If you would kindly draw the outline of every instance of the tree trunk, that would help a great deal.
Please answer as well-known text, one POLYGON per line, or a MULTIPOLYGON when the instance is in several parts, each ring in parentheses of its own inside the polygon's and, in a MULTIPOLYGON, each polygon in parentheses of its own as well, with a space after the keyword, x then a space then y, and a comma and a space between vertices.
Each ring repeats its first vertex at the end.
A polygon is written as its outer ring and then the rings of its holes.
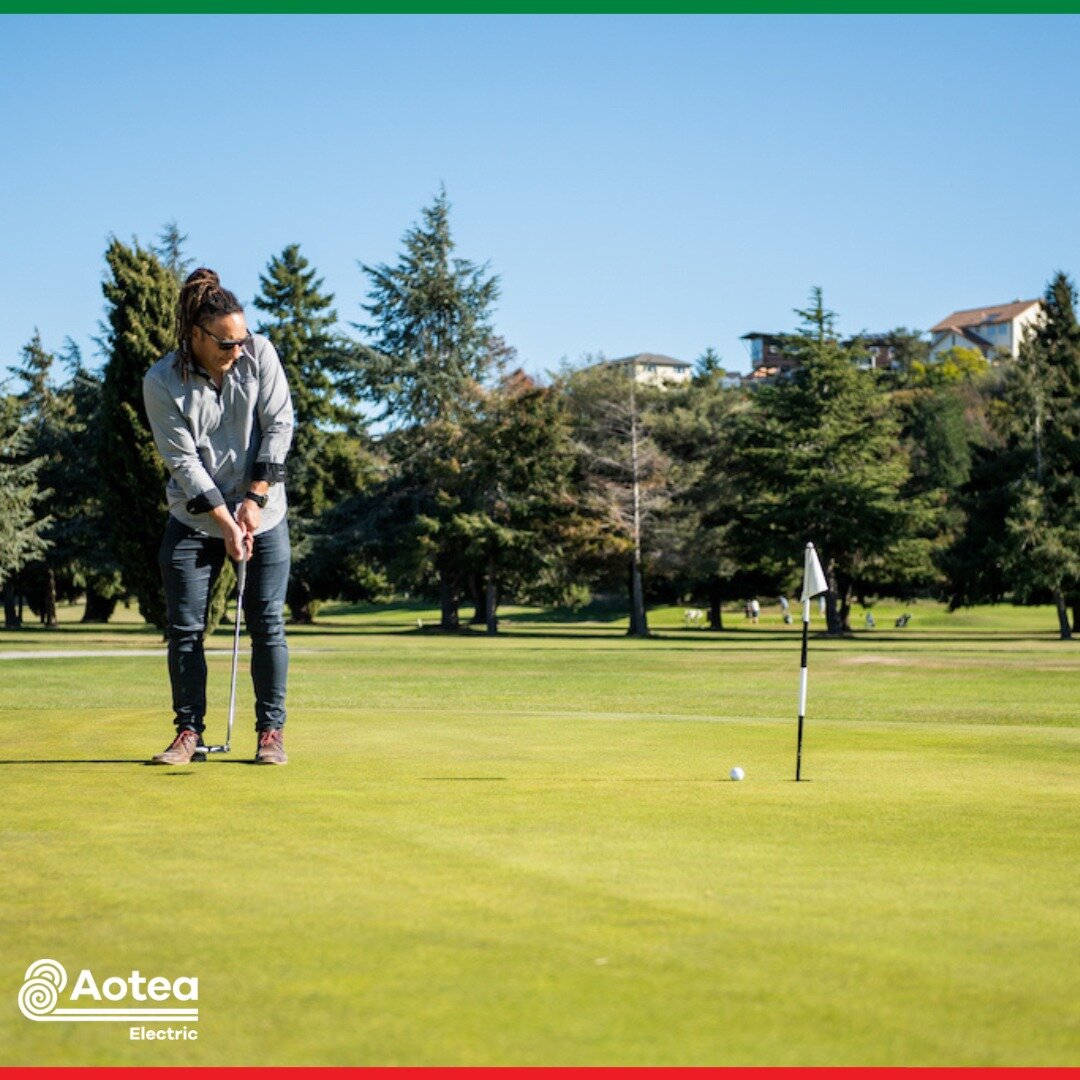
POLYGON ((1071 604, 1072 608, 1072 630, 1074 634, 1080 634, 1080 600, 1073 599, 1071 604))
POLYGON ((308 583, 298 576, 294 575, 290 579, 288 590, 288 600, 291 614, 290 623, 297 625, 310 625, 314 623, 314 613, 312 592, 308 583))
POLYGON ((42 624, 48 628, 56 628, 58 624, 56 601, 56 585, 55 572, 52 567, 46 567, 44 598, 41 618, 42 624))
POLYGON ((107 598, 96 591, 92 586, 88 586, 85 595, 85 610, 81 623, 108 623, 117 603, 116 598, 107 598))
POLYGON ((840 612, 837 607, 837 599, 840 593, 839 582, 838 578, 827 570, 826 577, 830 587, 825 596, 825 610, 828 635, 840 635, 843 631, 843 623, 840 612))
POLYGON ((440 603, 441 613, 440 630, 460 630, 459 603, 454 575, 448 570, 440 568, 439 575, 440 603))
POLYGON ((838 632, 842 634, 851 634, 850 618, 851 610, 851 601, 850 590, 845 590, 840 598, 840 606, 838 614, 839 628, 838 632))
POLYGON ((628 632, 629 636, 647 637, 649 634, 643 592, 643 585, 640 564, 636 556, 632 556, 630 567, 630 599, 631 605, 630 626, 628 632))
POLYGON ((485 604, 486 610, 486 632, 490 635, 498 634, 497 603, 497 569, 495 557, 491 555, 488 560, 486 580, 485 604))
POLYGON ((468 577, 468 583, 474 606, 474 613, 470 621, 470 625, 486 625, 488 620, 488 596, 487 583, 477 575, 471 573, 468 577))
POLYGON ((839 635, 841 632, 841 622, 839 613, 836 602, 836 595, 834 591, 830 589, 825 595, 825 601, 826 607, 825 612, 827 627, 827 632, 831 635, 839 635))
POLYGON ((1072 635, 1068 615, 1068 611, 1064 596, 1059 592, 1055 597, 1055 602, 1059 621, 1060 635, 1060 640, 1071 640, 1072 635))
POLYGON ((4 628, 10 630, 21 629, 21 621, 16 607, 15 582, 10 578, 5 581, 3 591, 3 598, 5 618, 4 628))
POLYGON ((709 598, 710 602, 709 613, 709 624, 711 630, 720 631, 724 630, 722 618, 722 596, 719 584, 715 584, 710 587, 709 598))

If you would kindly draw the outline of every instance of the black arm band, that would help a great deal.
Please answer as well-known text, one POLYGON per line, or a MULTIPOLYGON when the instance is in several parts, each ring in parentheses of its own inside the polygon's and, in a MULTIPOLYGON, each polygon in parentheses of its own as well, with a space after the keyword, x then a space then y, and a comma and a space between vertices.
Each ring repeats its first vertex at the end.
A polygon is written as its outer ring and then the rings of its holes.
POLYGON ((273 483, 284 483, 286 474, 284 463, 262 462, 256 462, 253 467, 252 476, 252 482, 262 481, 273 483))
POLYGON ((186 510, 193 515, 208 513, 217 506, 224 505, 225 501, 219 490, 215 488, 208 492, 204 492, 186 502, 186 510))

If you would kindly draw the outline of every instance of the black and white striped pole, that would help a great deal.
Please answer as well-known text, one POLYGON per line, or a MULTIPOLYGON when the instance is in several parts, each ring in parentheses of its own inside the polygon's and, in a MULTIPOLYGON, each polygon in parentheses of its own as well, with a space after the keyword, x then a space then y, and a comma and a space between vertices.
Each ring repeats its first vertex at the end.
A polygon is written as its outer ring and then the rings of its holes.
POLYGON ((801 780, 801 769, 803 734, 806 705, 808 674, 808 636, 810 616, 810 603, 812 599, 828 591, 828 585, 813 543, 808 542, 805 549, 803 589, 801 594, 802 608, 802 637, 798 721, 796 774, 796 781, 801 780))

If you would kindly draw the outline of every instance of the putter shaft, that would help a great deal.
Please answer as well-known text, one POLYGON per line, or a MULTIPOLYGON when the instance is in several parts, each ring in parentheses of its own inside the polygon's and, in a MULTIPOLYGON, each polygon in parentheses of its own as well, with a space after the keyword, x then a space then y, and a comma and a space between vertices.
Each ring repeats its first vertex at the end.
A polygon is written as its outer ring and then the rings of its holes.
POLYGON ((226 740, 224 746, 208 748, 209 752, 229 752, 234 720, 240 638, 243 610, 243 601, 246 582, 247 560, 243 558, 237 565, 237 592, 231 672, 230 692, 226 740))

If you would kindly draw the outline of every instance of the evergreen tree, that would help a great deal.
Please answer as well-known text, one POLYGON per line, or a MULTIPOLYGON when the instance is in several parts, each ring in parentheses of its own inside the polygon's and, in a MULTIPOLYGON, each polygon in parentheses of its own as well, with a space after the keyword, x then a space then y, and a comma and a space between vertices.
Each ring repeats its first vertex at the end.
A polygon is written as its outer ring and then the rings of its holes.
POLYGON ((100 422, 99 464, 102 483, 102 503, 126 590, 136 598, 144 619, 163 629, 166 621, 163 587, 156 557, 167 518, 164 494, 166 471, 154 444, 142 397, 142 379, 149 367, 175 346, 175 313, 179 292, 176 278, 153 253, 134 242, 130 247, 113 238, 105 254, 109 274, 102 286, 107 305, 102 343, 107 359, 104 370, 100 422))
POLYGON ((124 591, 119 563, 110 545, 110 532, 102 500, 104 486, 98 462, 98 449, 100 442, 102 401, 102 376, 84 366, 78 347, 70 339, 59 357, 70 373, 62 392, 69 401, 70 421, 66 431, 58 491, 66 492, 57 509, 64 514, 64 524, 57 543, 65 550, 65 575, 59 587, 73 600, 81 593, 85 599, 83 623, 107 623, 124 591))
POLYGON ((353 390, 354 369, 348 342, 333 329, 337 320, 332 295, 322 293, 323 281, 293 243, 272 259, 260 281, 261 291, 253 303, 268 316, 256 328, 272 341, 282 361, 290 387, 295 416, 294 437, 288 464, 291 538, 294 554, 288 597, 294 623, 311 623, 318 597, 312 578, 318 515, 357 492, 366 483, 372 471, 371 452, 353 390))
POLYGON ((719 370, 701 375, 685 386, 669 389, 657 400, 652 421, 653 436, 672 462, 676 494, 664 524, 667 537, 668 571, 679 593, 707 599, 710 629, 723 630, 722 606, 724 601, 776 590, 775 575, 765 574, 759 560, 751 560, 746 568, 740 566, 733 538, 740 501, 733 470, 734 437, 740 417, 752 406, 747 391, 723 387, 724 372, 719 370))
POLYGON ((1008 598, 1012 590, 1006 571, 1009 547, 1006 522, 1013 508, 1014 496, 1023 476, 1023 457, 998 441, 972 445, 972 466, 968 478, 957 493, 954 504, 963 521, 941 561, 946 576, 950 610, 982 603, 998 603, 1008 598))
POLYGON ((887 332, 886 343, 892 350, 891 362, 896 379, 903 381, 916 362, 923 364, 927 362, 929 351, 929 343, 920 331, 899 327, 887 332))
POLYGON ((164 266, 176 279, 178 286, 182 286, 192 264, 192 260, 184 256, 184 245, 188 238, 186 234, 182 234, 175 220, 170 220, 163 228, 157 245, 153 248, 153 252, 164 266))
POLYGON ((1045 317, 1021 344, 1020 354, 1005 394, 1011 445, 1024 456, 1024 470, 1007 522, 1008 549, 1007 568, 1019 602, 1037 602, 1048 595, 1057 608, 1061 638, 1071 637, 1067 606, 1080 602, 1080 325, 1076 316, 1076 290, 1067 276, 1059 271, 1048 285, 1043 300, 1045 317))
POLYGON ((422 214, 422 223, 406 231, 403 251, 396 265, 362 266, 371 283, 365 308, 371 322, 359 328, 368 340, 357 348, 357 368, 352 382, 358 393, 379 407, 379 419, 410 431, 401 438, 385 441, 397 469, 410 478, 412 494, 397 501, 396 506, 424 507, 425 528, 417 533, 433 556, 438 577, 442 630, 459 628, 459 605, 469 562, 448 522, 461 507, 456 474, 448 470, 466 444, 461 425, 478 408, 483 387, 504 365, 512 352, 494 333, 491 322, 492 306, 498 295, 498 279, 486 267, 455 257, 449 222, 449 204, 443 190, 422 214), (432 467, 427 474, 418 471, 424 461, 432 467))
POLYGON ((709 379, 718 374, 722 376, 724 372, 722 359, 712 347, 708 347, 695 363, 694 374, 694 379, 709 379))
POLYGON ((927 575, 921 580, 896 582, 891 591, 898 595, 907 595, 915 585, 925 586, 940 594, 948 590, 946 571, 950 549, 956 542, 964 523, 964 514, 960 507, 962 493, 972 474, 974 449, 980 433, 969 418, 969 411, 983 411, 985 402, 977 388, 958 384, 943 384, 936 387, 924 387, 897 391, 893 396, 902 424, 901 437, 909 457, 911 473, 899 496, 907 506, 924 508, 928 528, 925 538, 936 573, 927 575))
POLYGON ((501 586, 527 591, 528 583, 554 578, 571 512, 570 480, 575 458, 567 418, 561 396, 519 374, 484 396, 478 412, 467 421, 463 504, 447 523, 448 530, 460 538, 462 549, 485 586, 480 606, 488 634, 497 633, 497 606, 501 586))
POLYGON ((924 515, 897 499, 911 472, 893 405, 871 372, 859 369, 857 355, 836 340, 835 313, 825 310, 820 289, 813 290, 810 308, 797 312, 805 322, 798 336, 787 344, 798 364, 791 376, 756 391, 753 409, 739 426, 733 465, 743 504, 735 534, 744 564, 757 559, 792 566, 799 560, 806 540, 816 542, 830 585, 827 606, 830 633, 848 632, 852 598, 887 580, 928 570, 929 549, 921 534, 926 525, 924 515))
POLYGON ((52 492, 40 488, 38 480, 45 459, 30 455, 31 436, 20 428, 18 403, 11 399, 0 399, 0 583, 4 587, 5 629, 17 629, 22 624, 15 601, 16 577, 27 564, 44 554, 50 544, 45 534, 52 519, 39 512, 39 503, 52 492))
POLYGON ((57 626, 57 562, 63 559, 65 553, 57 548, 58 535, 66 524, 65 515, 57 503, 70 500, 63 473, 68 443, 67 435, 72 423, 70 398, 55 391, 51 376, 56 357, 44 348, 40 335, 36 330, 31 340, 23 349, 22 366, 15 370, 26 385, 18 399, 22 424, 30 455, 40 462, 39 483, 52 492, 50 525, 44 534, 49 549, 39 567, 41 582, 40 595, 31 599, 31 607, 39 613, 42 623, 48 627, 57 626))
POLYGON ((470 261, 451 257, 455 247, 449 227, 449 204, 444 190, 423 213, 423 223, 408 230, 403 238, 404 250, 396 265, 362 266, 372 283, 365 308, 372 322, 360 327, 370 342, 359 347, 358 384, 364 395, 381 407, 381 417, 400 425, 454 417, 469 396, 472 385, 486 382, 505 361, 506 349, 491 326, 492 307, 499 294, 498 278, 470 261))

